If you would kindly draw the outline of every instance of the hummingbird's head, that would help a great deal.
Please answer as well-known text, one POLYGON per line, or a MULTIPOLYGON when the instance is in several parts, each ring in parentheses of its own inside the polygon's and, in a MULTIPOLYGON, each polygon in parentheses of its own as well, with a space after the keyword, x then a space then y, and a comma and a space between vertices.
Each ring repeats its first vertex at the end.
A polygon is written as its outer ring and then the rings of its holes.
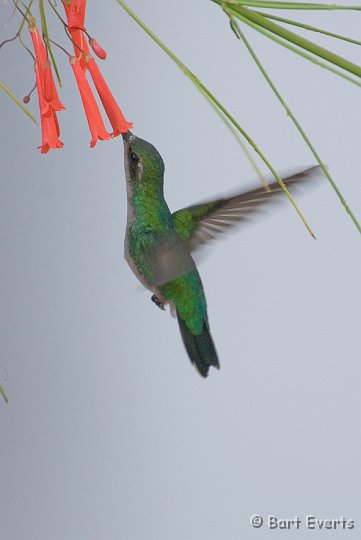
POLYGON ((164 164, 162 157, 154 146, 148 142, 137 137, 129 131, 123 134, 124 148, 124 154, 126 177, 128 186, 132 188, 132 192, 140 188, 150 184, 161 187, 163 186, 164 164))

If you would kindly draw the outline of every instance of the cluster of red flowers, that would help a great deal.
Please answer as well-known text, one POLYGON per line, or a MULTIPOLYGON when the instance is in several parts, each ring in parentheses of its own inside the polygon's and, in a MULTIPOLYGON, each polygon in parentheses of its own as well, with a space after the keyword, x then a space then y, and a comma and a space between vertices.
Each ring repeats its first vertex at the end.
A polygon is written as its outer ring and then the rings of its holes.
MULTIPOLYGON (((91 133, 90 147, 94 147, 98 139, 107 140, 129 130, 133 126, 125 118, 104 79, 93 57, 91 56, 86 38, 85 22, 86 0, 62 0, 67 19, 67 27, 74 46, 74 55, 69 58, 77 83, 91 133), (87 70, 89 72, 114 132, 109 133, 105 126, 98 106, 86 76, 87 70)), ((36 60, 34 65, 41 120, 42 136, 41 153, 46 153, 52 148, 63 148, 63 143, 59 140, 60 132, 56 113, 64 109, 58 95, 47 50, 37 27, 35 19, 30 19, 29 30, 32 39, 36 60)), ((95 54, 101 59, 105 59, 106 53, 94 39, 90 38, 89 43, 95 54)))

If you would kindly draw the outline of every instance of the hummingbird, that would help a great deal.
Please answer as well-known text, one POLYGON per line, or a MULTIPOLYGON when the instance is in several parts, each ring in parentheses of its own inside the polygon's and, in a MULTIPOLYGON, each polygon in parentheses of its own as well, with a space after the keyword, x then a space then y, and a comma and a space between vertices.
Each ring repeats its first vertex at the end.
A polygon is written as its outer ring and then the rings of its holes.
MULTIPOLYGON (((203 245, 235 225, 246 220, 268 202, 275 200, 284 192, 277 182, 245 192, 239 192, 227 197, 209 201, 187 207, 171 213, 165 199, 163 190, 165 165, 159 152, 153 145, 129 132, 123 133, 124 149, 124 157, 127 193, 127 221, 124 248, 125 259, 138 280, 152 293, 151 299, 162 311, 169 303, 171 312, 176 315, 184 345, 190 359, 202 377, 207 377, 211 366, 219 369, 220 365, 217 353, 210 331, 205 295, 201 279, 192 254, 203 245)), ((319 166, 306 169, 283 180, 284 184, 291 190, 300 183, 310 180, 319 166)))

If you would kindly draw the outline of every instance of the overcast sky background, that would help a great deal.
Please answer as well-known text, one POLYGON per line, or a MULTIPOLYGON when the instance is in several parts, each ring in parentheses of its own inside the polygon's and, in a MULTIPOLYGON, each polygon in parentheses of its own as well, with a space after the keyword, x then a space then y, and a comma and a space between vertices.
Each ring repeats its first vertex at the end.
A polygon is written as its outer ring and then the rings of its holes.
MULTIPOLYGON (((212 540, 267 539, 273 535, 267 528, 253 529, 249 522, 251 514, 302 518, 301 531, 282 533, 288 538, 359 537, 361 524, 360 338, 360 237, 326 180, 296 199, 318 238, 313 242, 288 202, 259 217, 254 224, 212 245, 200 267, 208 303, 210 323, 222 366, 203 381, 188 362, 175 319, 156 308, 122 259, 126 208, 122 142, 120 138, 89 148, 90 136, 77 90, 66 57, 57 52, 64 85, 60 97, 68 110, 59 114, 64 150, 39 155, 40 130, 1 92, 0 273, 0 380, 9 395, 9 405, 0 402, 0 527, 2 540, 212 540), (338 533, 307 531, 303 522, 307 513, 320 517, 355 519, 357 529, 338 533)), ((165 193, 172 210, 228 191, 258 184, 255 174, 238 145, 193 85, 114 1, 88 2, 87 28, 109 52, 101 69, 137 135, 150 141, 158 148, 166 164, 165 193)), ((235 39, 221 10, 209 1, 128 0, 131 6, 225 104, 279 170, 312 165, 315 161, 241 44, 235 39)), ((361 122, 360 88, 296 56, 247 28, 247 36, 331 171, 354 212, 361 218, 360 128, 361 122)), ((1 80, 21 98, 33 85, 32 61, 17 44, 5 46, 0 53, 1 80)), ((360 15, 356 12, 281 13, 359 39, 360 15)), ((317 36, 317 41, 359 63, 359 48, 317 36)), ((49 19, 55 38, 69 46, 55 19, 49 19)), ((16 33, 16 21, 1 30, 1 40, 16 33)), ((1 25, 9 19, 11 4, 1 6, 1 25)), ((37 115, 36 95, 29 108, 37 115)))

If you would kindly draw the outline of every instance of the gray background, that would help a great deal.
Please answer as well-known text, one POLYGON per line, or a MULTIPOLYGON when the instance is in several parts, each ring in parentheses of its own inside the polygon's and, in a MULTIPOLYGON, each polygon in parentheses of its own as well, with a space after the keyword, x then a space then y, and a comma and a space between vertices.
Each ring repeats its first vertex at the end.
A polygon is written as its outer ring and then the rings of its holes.
MULTIPOLYGON (((0 401, 0 531, 3 540, 216 540, 261 539, 282 534, 250 527, 249 517, 256 513, 287 518, 306 516, 356 519, 356 530, 336 533, 301 530, 283 533, 288 538, 359 537, 361 524, 360 499, 360 237, 326 181, 297 200, 319 238, 312 241, 287 201, 249 227, 212 246, 200 268, 207 295, 210 321, 223 368, 203 381, 189 365, 174 319, 154 307, 122 259, 126 209, 122 140, 118 139, 89 148, 90 137, 80 100, 66 57, 57 53, 65 86, 60 95, 68 110, 59 115, 65 148, 42 157, 36 148, 41 133, 6 96, 1 92, 1 181, 0 190, 1 294, 0 349, 1 379, 11 400, 7 406, 0 401)), ((206 102, 180 71, 114 2, 88 2, 88 29, 109 52, 101 69, 128 118, 134 122, 136 134, 156 144, 166 162, 166 196, 172 209, 258 181, 243 153, 206 102)), ((314 160, 242 46, 235 39, 221 10, 208 1, 132 1, 131 5, 235 115, 279 170, 312 164, 314 160)), ((313 65, 247 29, 248 37, 322 156, 357 215, 361 217, 360 146, 360 89, 313 65)), ((15 44, 0 51, 1 80, 22 97, 33 84, 32 60, 15 44)), ((309 15, 286 14, 359 39, 360 17, 359 13, 315 13, 309 15)), ((318 41, 359 62, 359 48, 318 37, 318 41)), ((49 23, 60 42, 67 43, 53 18, 49 23)), ((0 30, 5 39, 16 31, 16 22, 0 30)), ((12 6, 2 6, 1 24, 7 20, 12 6)), ((36 96, 29 107, 37 114, 36 96)))

